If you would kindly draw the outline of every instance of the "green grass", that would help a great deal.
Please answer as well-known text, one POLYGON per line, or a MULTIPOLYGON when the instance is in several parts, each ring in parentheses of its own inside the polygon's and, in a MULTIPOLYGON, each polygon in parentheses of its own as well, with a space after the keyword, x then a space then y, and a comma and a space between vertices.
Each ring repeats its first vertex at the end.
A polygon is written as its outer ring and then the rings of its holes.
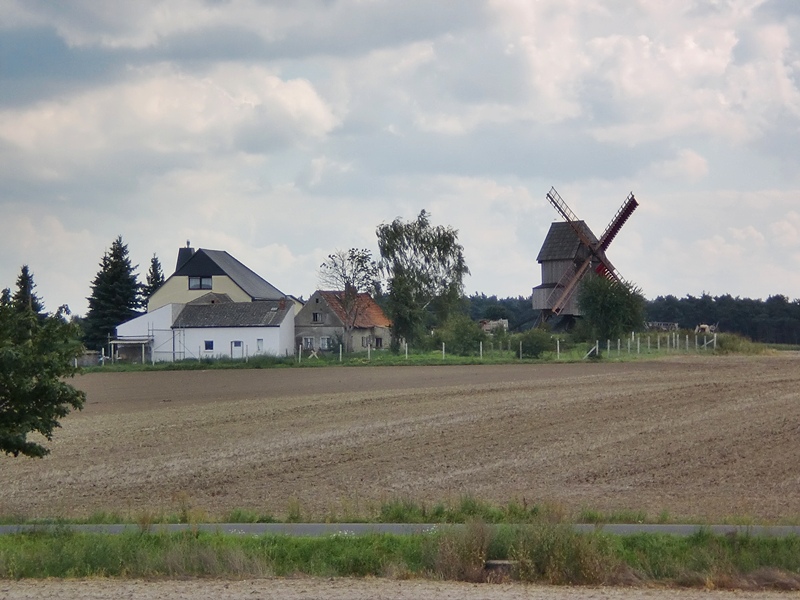
MULTIPOLYGON (((152 525, 162 524, 233 523, 290 523, 305 522, 328 523, 406 523, 463 524, 476 520, 493 525, 546 524, 606 524, 629 523, 660 524, 676 523, 706 525, 707 520, 686 515, 672 515, 666 510, 651 514, 639 510, 623 509, 606 512, 585 507, 571 513, 560 504, 543 502, 532 503, 523 498, 500 504, 487 502, 471 495, 464 495, 446 502, 426 503, 403 497, 392 498, 380 503, 354 501, 319 512, 308 511, 298 500, 290 500, 282 512, 275 512, 250 508, 237 508, 225 513, 209 514, 200 508, 192 506, 188 499, 176 499, 175 511, 122 513, 99 511, 84 517, 60 518, 33 518, 20 514, 0 515, 0 525, 134 524, 145 530, 152 525)), ((748 516, 735 515, 717 520, 714 524, 729 525, 800 525, 800 520, 793 518, 765 521, 748 516)))
POLYGON ((513 560, 509 578, 530 582, 595 585, 605 584, 658 583, 699 586, 800 588, 800 538, 764 538, 741 536, 717 536, 704 532, 687 538, 643 534, 625 537, 600 533, 580 534, 564 525, 543 523, 538 525, 489 527, 480 521, 472 521, 458 530, 445 528, 428 534, 404 536, 374 534, 359 536, 343 534, 312 538, 267 535, 253 536, 188 531, 174 534, 128 533, 117 535, 86 534, 61 531, 0 536, 0 578, 157 577, 249 577, 305 575, 331 577, 422 577, 481 582, 497 577, 483 568, 487 559, 513 560))
MULTIPOLYGON (((294 368, 386 366, 472 365, 481 364, 512 364, 517 363, 534 364, 558 361, 563 362, 581 362, 594 343, 570 341, 569 336, 561 336, 561 352, 557 355, 554 337, 552 349, 546 351, 538 358, 519 358, 519 342, 512 339, 510 349, 507 342, 503 342, 501 350, 498 344, 485 343, 482 357, 477 347, 471 355, 460 356, 445 352, 444 358, 440 348, 428 351, 415 349, 406 356, 405 352, 393 353, 388 350, 373 351, 368 358, 366 353, 345 354, 340 362, 338 352, 320 354, 318 358, 304 357, 299 363, 295 357, 258 356, 247 359, 190 359, 169 363, 144 364, 136 363, 117 363, 83 368, 83 373, 188 370, 294 368)), ((620 348, 618 352, 616 341, 612 341, 610 352, 606 341, 600 340, 600 360, 619 361, 650 359, 679 354, 762 354, 767 351, 767 345, 751 342, 746 338, 733 334, 718 334, 716 351, 709 345, 707 349, 695 348, 695 333, 682 331, 678 336, 680 342, 678 350, 667 346, 667 334, 661 334, 661 345, 659 349, 658 334, 645 332, 639 336, 639 346, 633 341, 629 353, 627 339, 620 340, 620 348), (689 351, 686 350, 686 339, 689 335, 689 351)), ((702 346, 703 336, 698 335, 698 341, 702 346)), ((786 346, 779 349, 787 350, 794 348, 786 346)), ((713 339, 713 335, 707 335, 708 340, 713 339)))

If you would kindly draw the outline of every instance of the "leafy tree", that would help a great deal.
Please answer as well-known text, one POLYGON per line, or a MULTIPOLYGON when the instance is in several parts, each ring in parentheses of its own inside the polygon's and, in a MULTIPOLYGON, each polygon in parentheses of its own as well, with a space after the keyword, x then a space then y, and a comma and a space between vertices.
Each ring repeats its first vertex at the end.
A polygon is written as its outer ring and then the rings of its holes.
POLYGON ((142 297, 143 303, 146 303, 153 293, 162 286, 165 281, 165 279, 161 264, 156 254, 155 253, 151 259, 149 271, 146 276, 146 284, 142 286, 142 297))
POLYGON ((142 304, 141 289, 135 269, 139 267, 132 265, 129 257, 127 245, 123 243, 122 237, 118 236, 112 244, 110 249, 104 253, 100 265, 100 269, 92 283, 92 295, 88 298, 89 307, 84 324, 85 328, 85 343, 89 348, 100 349, 118 325, 136 316, 142 304))
POLYGON ((356 323, 364 308, 364 303, 361 299, 364 293, 374 293, 378 286, 378 267, 369 250, 352 248, 346 251, 338 250, 328 256, 327 260, 320 265, 319 276, 320 284, 338 293, 334 297, 345 317, 344 321, 345 329, 345 347, 347 352, 353 352, 352 333, 356 323))
POLYGON ((622 283, 597 275, 591 275, 582 279, 578 292, 578 304, 583 315, 583 320, 594 338, 601 340, 616 339, 629 332, 642 329, 645 319, 645 300, 639 289, 628 283, 622 283))
POLYGON ((36 286, 33 280, 33 275, 30 271, 28 265, 22 265, 20 273, 17 279, 17 288, 12 297, 12 302, 18 310, 31 309, 35 314, 40 314, 44 312, 44 306, 38 295, 33 291, 36 286))
POLYGON ((32 297, 22 298, 18 304, 7 289, 0 296, 0 452, 16 456, 20 454, 32 457, 42 457, 50 451, 40 444, 27 439, 28 433, 37 433, 51 441, 54 429, 59 427, 59 420, 67 415, 71 409, 81 409, 86 395, 65 382, 63 378, 73 376, 77 370, 72 361, 83 352, 78 325, 66 322, 65 315, 70 314, 66 306, 60 307, 55 314, 40 315, 32 307, 32 297))
POLYGON ((463 291, 463 277, 470 273, 465 262, 463 248, 458 242, 458 231, 448 226, 431 226, 427 212, 422 210, 415 221, 404 222, 399 218, 388 224, 381 224, 377 229, 378 244, 381 256, 379 267, 388 280, 388 306, 393 325, 393 347, 397 349, 401 337, 412 343, 422 335, 427 313, 434 312, 439 323, 445 322, 450 313, 460 304, 463 291))

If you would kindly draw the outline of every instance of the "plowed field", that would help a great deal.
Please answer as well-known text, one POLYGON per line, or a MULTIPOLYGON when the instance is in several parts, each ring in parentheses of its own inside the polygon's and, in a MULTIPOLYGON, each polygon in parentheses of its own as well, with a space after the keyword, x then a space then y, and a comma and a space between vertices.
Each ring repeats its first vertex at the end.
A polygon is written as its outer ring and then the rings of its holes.
POLYGON ((399 497, 432 503, 470 494, 489 501, 547 502, 568 513, 587 507, 604 511, 628 510, 713 521, 733 517, 751 517, 764 521, 800 521, 800 358, 796 354, 764 357, 686 357, 635 362, 457 367, 331 368, 88 374, 75 381, 89 395, 85 409, 64 419, 44 460, 0 458, 0 515, 83 517, 101 509, 130 515, 190 510, 220 518, 236 507, 282 516, 294 505, 310 518, 367 512, 385 500, 399 497))

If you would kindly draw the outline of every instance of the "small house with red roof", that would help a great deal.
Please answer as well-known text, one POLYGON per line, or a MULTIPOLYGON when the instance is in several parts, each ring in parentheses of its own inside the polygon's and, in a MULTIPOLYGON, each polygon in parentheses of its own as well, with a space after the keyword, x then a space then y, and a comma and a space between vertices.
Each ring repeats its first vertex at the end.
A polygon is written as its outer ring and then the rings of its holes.
POLYGON ((300 346, 307 351, 338 351, 340 344, 346 350, 348 329, 352 338, 352 352, 365 351, 369 348, 375 349, 388 348, 391 340, 391 322, 369 293, 357 293, 347 294, 343 291, 331 291, 317 290, 299 311, 295 318, 295 330, 296 346, 300 346))

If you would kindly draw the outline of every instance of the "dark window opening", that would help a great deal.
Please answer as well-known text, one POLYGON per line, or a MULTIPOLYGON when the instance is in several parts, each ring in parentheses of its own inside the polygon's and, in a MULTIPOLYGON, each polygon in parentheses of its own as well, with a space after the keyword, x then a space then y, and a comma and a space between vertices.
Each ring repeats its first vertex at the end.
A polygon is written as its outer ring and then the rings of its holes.
POLYGON ((204 277, 189 277, 189 290, 212 290, 212 277, 208 276, 208 277, 202 276, 204 277))
POLYGON ((204 347, 206 351, 213 351, 214 347, 214 343, 213 340, 205 340, 204 343, 204 347))

